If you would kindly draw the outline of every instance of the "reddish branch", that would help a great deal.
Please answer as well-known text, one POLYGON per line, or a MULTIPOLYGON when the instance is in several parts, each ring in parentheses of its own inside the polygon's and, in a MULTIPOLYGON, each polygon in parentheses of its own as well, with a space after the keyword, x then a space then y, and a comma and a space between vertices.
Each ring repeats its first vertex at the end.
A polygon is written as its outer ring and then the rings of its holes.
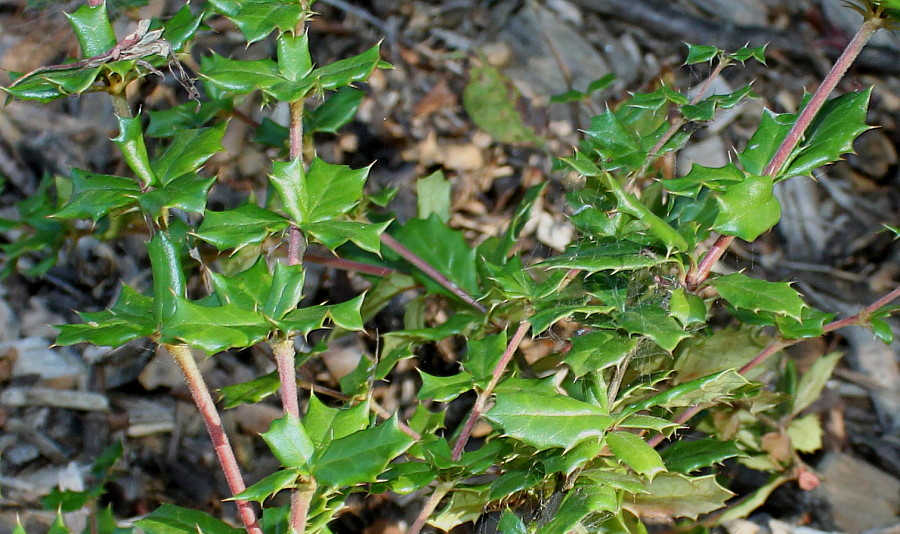
POLYGON ((522 321, 494 369, 490 382, 478 396, 460 435, 455 444, 452 453, 452 459, 455 461, 459 460, 469 439, 477 421, 483 413, 484 408, 493 391, 500 380, 508 364, 530 327, 528 321, 522 321))
MULTIPOLYGON (((223 429, 221 420, 209 391, 199 370, 190 348, 184 345, 165 345, 182 370, 194 401, 200 414, 203 419, 219 462, 224 472, 226 480, 233 495, 237 495, 246 489, 237 461, 227 435, 223 429)), ((250 502, 238 499, 236 503, 241 520, 249 534, 262 534, 262 530, 258 525, 255 512, 250 502)))

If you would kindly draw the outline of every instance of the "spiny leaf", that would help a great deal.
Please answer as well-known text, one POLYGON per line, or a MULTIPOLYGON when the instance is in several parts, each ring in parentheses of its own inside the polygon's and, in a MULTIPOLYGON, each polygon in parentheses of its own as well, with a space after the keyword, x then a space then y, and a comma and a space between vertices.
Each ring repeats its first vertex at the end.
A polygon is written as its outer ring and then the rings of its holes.
POLYGON ((734 273, 729 275, 718 277, 709 282, 719 293, 721 297, 737 308, 741 308, 757 312, 761 311, 784 315, 799 320, 806 305, 796 291, 787 283, 778 283, 752 278, 740 273, 734 273))

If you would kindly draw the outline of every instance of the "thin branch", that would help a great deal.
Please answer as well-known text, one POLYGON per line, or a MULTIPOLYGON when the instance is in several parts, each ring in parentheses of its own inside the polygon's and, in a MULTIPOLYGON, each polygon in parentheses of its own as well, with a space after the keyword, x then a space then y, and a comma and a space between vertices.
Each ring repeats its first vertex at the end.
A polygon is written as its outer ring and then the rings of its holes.
MULTIPOLYGON (((823 333, 828 333, 849 326, 868 324, 871 314, 900 297, 900 285, 893 290, 856 314, 847 318, 835 321, 823 326, 823 333)), ((776 353, 783 349, 809 339, 804 337, 803 339, 781 340, 776 340, 759 353, 739 370, 742 375, 754 368, 776 353)), ((697 405, 689 408, 678 415, 673 421, 681 426, 701 411, 703 407, 697 405)), ((666 438, 659 434, 652 437, 648 442, 651 447, 656 447, 666 438)))
POLYGON ((437 485, 420 512, 407 534, 419 534, 426 524, 427 520, 438 506, 440 502, 453 487, 453 483, 449 482, 442 482, 437 485))
POLYGON ((452 453, 452 459, 455 461, 459 460, 470 437, 476 423, 482 414, 487 401, 491 396, 495 387, 499 382, 507 366, 531 325, 526 321, 522 321, 494 369, 491 380, 485 388, 478 396, 460 435, 455 444, 452 453))
MULTIPOLYGON (((272 349, 274 354, 279 377, 288 377, 295 376, 295 370, 294 366, 295 358, 294 340, 289 336, 271 343, 272 349)), ((286 415, 290 415, 299 420, 300 418, 297 389, 297 383, 296 379, 280 380, 281 387, 280 389, 283 408, 286 415)))
MULTIPOLYGON (((191 349, 185 345, 167 345, 163 345, 176 361, 183 373, 196 406, 205 423, 209 435, 213 443, 215 452, 225 475, 226 480, 233 495, 238 494, 246 489, 237 461, 227 435, 224 431, 217 409, 204 380, 197 366, 191 349)), ((241 520, 249 534, 263 534, 257 522, 256 514, 250 502, 238 499, 236 503, 241 520)))
POLYGON ((395 269, 363 263, 332 256, 327 256, 311 253, 304 254, 304 260, 307 262, 348 271, 357 272, 382 277, 397 272, 395 269))
POLYGON ((381 241, 387 246, 431 278, 440 285, 452 293, 463 301, 482 313, 487 313, 487 309, 461 288, 420 257, 407 248, 394 238, 386 233, 381 234, 381 241))

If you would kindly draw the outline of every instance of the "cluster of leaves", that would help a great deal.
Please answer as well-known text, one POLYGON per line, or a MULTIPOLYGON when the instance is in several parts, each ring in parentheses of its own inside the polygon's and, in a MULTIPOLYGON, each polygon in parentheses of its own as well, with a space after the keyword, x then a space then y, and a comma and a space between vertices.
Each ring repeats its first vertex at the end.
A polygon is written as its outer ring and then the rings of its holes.
MULTIPOLYGON (((681 149, 690 137, 684 129, 670 134, 673 110, 685 121, 703 122, 755 95, 749 87, 693 102, 668 86, 637 94, 593 119, 577 152, 559 163, 585 177, 584 186, 568 195, 579 236, 562 254, 529 266, 514 247, 543 186, 529 189, 505 232, 472 248, 461 232, 448 227, 450 185, 439 173, 419 181, 419 216, 401 224, 370 208, 385 205, 391 194, 363 195, 368 170, 299 159, 272 162, 271 197, 223 211, 209 211, 205 197, 216 178, 204 176, 204 164, 220 150, 229 111, 250 94, 269 102, 299 103, 314 96, 325 100, 304 115, 305 133, 335 132, 353 117, 364 94, 351 86, 383 67, 378 46, 323 67, 312 64, 308 34, 295 31, 311 13, 300 3, 215 0, 196 14, 188 5, 161 27, 176 52, 187 46, 207 15, 231 18, 249 43, 275 36, 277 58, 242 62, 211 53, 200 61, 205 100, 135 117, 119 116, 119 135, 113 139, 134 176, 111 176, 78 169, 60 180, 58 205, 45 194, 19 207, 35 234, 5 250, 12 260, 66 233, 70 219, 91 219, 108 237, 142 219, 152 224, 148 248, 154 284, 145 290, 125 286, 109 310, 82 314, 83 324, 62 325, 57 343, 117 346, 140 337, 215 354, 332 327, 332 336, 353 335, 400 293, 419 283, 426 291, 408 305, 405 329, 381 334, 377 358, 365 357, 339 384, 348 401, 334 408, 311 394, 302 420, 286 415, 261 436, 283 467, 234 497, 264 504, 273 494, 302 487, 314 491, 308 514, 308 532, 325 532, 352 492, 431 492, 438 509, 427 521, 443 531, 492 511, 499 512, 501 533, 556 533, 579 529, 644 533, 643 520, 693 518, 722 508, 731 496, 712 469, 730 458, 761 471, 786 472, 798 461, 797 453, 818 449, 821 433, 817 417, 804 414, 838 361, 837 353, 823 358, 801 376, 787 363, 774 391, 757 382, 776 365, 742 374, 737 370, 773 342, 819 336, 833 315, 811 308, 789 284, 758 280, 739 273, 710 278, 702 295, 685 281, 697 262, 696 247, 714 232, 751 241, 777 224, 781 214, 773 184, 838 160, 863 130, 870 91, 851 92, 827 102, 777 174, 764 172, 798 115, 765 111, 758 129, 736 161, 717 169, 696 165, 685 176, 666 180, 647 172, 654 158, 681 149), (345 303, 299 307, 305 284, 304 266, 283 264, 265 253, 291 229, 345 257, 398 270, 371 280, 371 290, 345 303), (371 388, 423 345, 451 338, 464 345, 458 372, 448 377, 421 373, 420 403, 409 421, 373 416, 371 388), (579 325, 565 348, 534 363, 505 368, 510 325, 526 324, 533 337, 544 336, 564 320, 579 325), (445 423, 445 411, 428 409, 472 391, 491 398, 484 416, 494 429, 479 446, 457 454, 469 435, 445 423), (651 443, 682 428, 672 413, 696 405, 711 408, 690 426, 708 434, 706 439, 677 442, 659 453, 651 443), (427 324, 421 312, 436 294, 444 298, 447 321, 427 324), (197 299, 188 295, 189 277, 205 275, 211 291, 197 299), (443 283, 407 262, 408 252, 447 277, 443 283), (710 317, 721 306, 735 319, 727 328, 715 328, 710 317), (219 253, 215 273, 195 260, 219 253), (382 250, 384 233, 403 246, 382 250), (477 308, 459 298, 459 290, 478 299, 477 308)), ((12 97, 43 102, 89 91, 110 91, 146 74, 139 61, 128 59, 88 68, 36 73, 7 90, 12 97)), ((477 69, 463 99, 481 126, 501 141, 541 143, 508 103, 510 88, 495 70, 477 69)), ((239 532, 204 513, 166 505, 138 522, 147 533, 239 532)), ((86 57, 101 54, 117 44, 104 6, 81 8, 69 17, 86 57)), ((223 389, 225 407, 263 401, 281 386, 274 374, 223 389)), ((763 50, 748 48, 729 54, 710 47, 691 46, 687 63, 762 61, 763 50)), ((288 129, 267 119, 257 130, 257 141, 284 150, 288 129)), ((285 532, 289 510, 265 506, 260 524, 265 533, 285 532)), ((584 93, 561 95, 559 101, 577 101, 613 82, 601 78, 584 93)), ((81 506, 73 496, 57 496, 51 505, 81 506)), ((120 532, 105 515, 97 532, 120 532)), ((300 364, 324 350, 321 344, 300 357, 300 364)))

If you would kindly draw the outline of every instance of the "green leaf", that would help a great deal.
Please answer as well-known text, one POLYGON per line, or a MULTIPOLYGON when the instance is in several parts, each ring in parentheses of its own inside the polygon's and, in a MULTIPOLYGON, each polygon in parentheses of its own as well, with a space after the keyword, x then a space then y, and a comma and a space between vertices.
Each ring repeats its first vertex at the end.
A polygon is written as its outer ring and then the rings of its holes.
POLYGON ((671 352, 678 345, 680 341, 690 336, 677 321, 668 315, 664 309, 655 304, 646 304, 639 307, 627 309, 616 318, 618 326, 631 334, 638 334, 647 336, 665 350, 671 352))
POLYGON ((762 311, 790 317, 799 320, 806 305, 796 291, 787 283, 779 283, 751 278, 741 273, 735 273, 713 279, 709 283, 718 291, 719 295, 735 308, 740 308, 758 312, 762 311))
POLYGON ((111 140, 119 147, 127 164, 140 180, 144 187, 160 185, 160 181, 154 172, 150 162, 144 139, 140 115, 132 118, 117 116, 119 127, 119 135, 111 140))
POLYGON ((186 41, 193 38, 202 21, 204 13, 201 11, 196 16, 192 14, 190 4, 186 4, 164 24, 163 38, 170 43, 172 49, 176 51, 182 49, 186 41))
POLYGON ((418 207, 418 218, 423 219, 429 218, 431 214, 435 214, 443 223, 447 224, 450 218, 451 194, 451 183, 446 179, 442 170, 438 170, 428 176, 420 179, 416 183, 416 187, 418 207))
POLYGON ((893 331, 889 323, 882 319, 878 318, 873 318, 869 321, 871 329, 877 338, 886 344, 890 344, 893 340, 893 331))
POLYGON ((214 354, 230 348, 247 348, 265 339, 272 329, 271 324, 262 313, 241 308, 233 304, 213 307, 200 306, 180 297, 176 302, 175 311, 163 326, 162 333, 165 338, 173 339, 203 350, 209 354, 214 354))
POLYGON ((351 407, 340 409, 326 406, 313 394, 310 399, 303 423, 309 437, 318 450, 335 439, 343 438, 366 428, 369 424, 369 402, 363 402, 351 407))
POLYGON ((219 390, 222 400, 224 409, 230 409, 238 406, 242 404, 254 404, 277 392, 281 385, 276 372, 272 372, 247 382, 240 383, 224 387, 219 390))
POLYGON ((506 330, 497 334, 486 336, 481 339, 475 339, 467 338, 467 352, 462 365, 465 370, 472 375, 479 385, 483 387, 491 380, 493 372, 507 345, 507 339, 506 330))
POLYGON ((305 272, 302 265, 287 265, 278 261, 275 265, 271 288, 262 310, 269 317, 276 319, 281 319, 290 311, 296 308, 302 298, 305 279, 305 272))
POLYGON ((505 143, 542 143, 541 138, 535 134, 534 130, 526 124, 516 106, 518 95, 511 83, 494 66, 473 67, 470 72, 470 81, 463 91, 463 104, 466 111, 476 125, 498 141, 505 143))
POLYGON ((619 364, 629 354, 633 351, 637 343, 637 338, 620 335, 614 332, 606 331, 596 331, 572 338, 570 351, 565 355, 565 363, 569 366, 576 377, 581 377, 589 373, 602 370, 619 364))
POLYGON ((422 385, 416 397, 421 400, 432 400, 438 402, 450 402, 461 394, 474 388, 474 380, 471 374, 464 372, 451 376, 446 377, 434 376, 419 370, 422 380, 422 385))
POLYGON ((70 529, 66 526, 62 516, 61 512, 58 511, 54 523, 52 524, 46 534, 69 534, 71 533, 70 529))
POLYGON ((693 163, 689 172, 685 176, 659 182, 666 190, 675 194, 696 198, 703 187, 716 191, 724 191, 730 185, 742 182, 746 176, 733 162, 717 168, 709 167, 693 163))
POLYGON ((606 442, 616 459, 627 465, 636 473, 647 476, 650 481, 658 474, 667 470, 658 452, 639 436, 628 432, 613 431, 606 435, 606 442))
POLYGON ((345 330, 354 331, 364 331, 364 326, 361 314, 361 308, 365 298, 365 292, 352 299, 342 303, 329 306, 328 310, 328 314, 336 326, 345 330))
POLYGON ((242 534, 243 530, 231 526, 203 512, 188 509, 168 504, 164 504, 134 524, 148 534, 196 534, 200 531, 204 534, 242 534))
POLYGON ((688 293, 683 288, 679 288, 672 291, 669 302, 669 314, 680 322, 684 327, 706 322, 709 313, 704 300, 696 295, 688 293))
POLYGON ((404 452, 413 444, 414 440, 399 429, 396 416, 382 424, 356 432, 340 439, 333 440, 324 451, 313 461, 313 474, 319 484, 328 487, 350 486, 368 482, 374 482, 392 460, 404 452), (347 469, 350 464, 353 469, 347 469))
POLYGON ((195 174, 186 174, 169 182, 164 186, 145 193, 139 196, 138 200, 143 211, 155 217, 161 217, 163 209, 170 209, 174 208, 193 213, 202 213, 206 207, 208 191, 215 181, 215 177, 203 178, 195 174))
POLYGON ((612 417, 604 414, 599 408, 572 398, 561 396, 549 396, 533 392, 521 393, 498 393, 496 403, 486 415, 487 419, 501 427, 506 435, 540 449, 546 449, 557 447, 568 449, 587 439, 601 437, 613 422, 612 417))
POLYGON ((377 67, 382 66, 380 55, 380 43, 357 55, 331 63, 323 67, 315 69, 311 76, 316 79, 318 88, 322 90, 334 90, 358 82, 365 81, 377 67))
POLYGON ((232 276, 227 276, 213 272, 208 273, 211 284, 215 291, 216 300, 218 304, 233 304, 246 310, 256 311, 261 307, 261 303, 265 300, 272 283, 272 277, 269 273, 265 258, 259 257, 249 268, 232 276))
POLYGON ((428 520, 428 524, 447 532, 457 525, 476 520, 483 515, 485 509, 489 502, 489 485, 480 485, 480 486, 456 488, 451 494, 449 501, 445 508, 428 520))
POLYGON ((672 260, 659 256, 643 254, 643 247, 636 243, 628 241, 618 241, 594 247, 578 247, 569 252, 550 258, 538 264, 539 267, 546 267, 554 269, 578 269, 590 274, 602 271, 612 271, 612 272, 637 270, 665 263, 672 260))
POLYGON ((176 299, 185 297, 186 291, 186 280, 181 263, 180 249, 166 232, 157 232, 147 245, 148 254, 150 258, 153 281, 153 294, 154 316, 157 323, 163 323, 175 313, 176 307, 176 299))
POLYGON ((92 313, 80 313, 84 324, 73 324, 56 326, 60 331, 55 344, 64 346, 87 341, 99 346, 107 346, 118 347, 131 340, 150 335, 156 330, 157 325, 153 311, 154 304, 153 299, 139 294, 128 286, 123 286, 115 304, 107 311, 92 313))
POLYGON ((506 509, 501 516, 498 526, 498 530, 499 534, 527 534, 527 530, 525 525, 521 519, 510 509, 506 509))
POLYGON ((289 312, 280 320, 272 320, 280 331, 285 333, 290 332, 299 332, 306 336, 312 331, 322 328, 329 313, 328 307, 324 306, 312 306, 310 307, 295 309, 289 312))
POLYGON ((78 40, 84 58, 100 55, 115 47, 117 43, 116 36, 108 17, 105 2, 93 7, 84 4, 72 14, 65 14, 78 40))
POLYGON ((736 236, 747 241, 752 241, 776 225, 781 217, 781 206, 777 198, 773 194, 773 181, 772 177, 748 175, 742 182, 726 186, 725 191, 716 196, 719 212, 713 224, 713 229, 722 234, 736 236))
POLYGON ((197 237, 213 245, 220 250, 225 250, 231 248, 239 249, 249 245, 260 243, 273 233, 282 231, 289 226, 289 222, 281 216, 252 204, 246 204, 233 210, 218 212, 207 211, 203 222, 195 233, 197 237))
POLYGON ((54 71, 37 73, 12 87, 3 87, 2 90, 17 98, 24 100, 33 100, 45 103, 74 94, 80 94, 85 92, 93 86, 101 70, 101 66, 90 69, 78 69, 54 71))
POLYGON ((818 414, 809 414, 803 417, 795 419, 791 422, 786 431, 791 440, 791 446, 796 450, 803 453, 812 453, 822 449, 822 443, 823 431, 818 414))
POLYGON ((831 313, 826 313, 810 307, 805 307, 802 312, 802 319, 799 321, 789 317, 779 315, 775 317, 775 324, 777 325, 782 337, 786 339, 798 339, 818 337, 824 334, 823 326, 827 323, 833 320, 836 314, 831 313))
POLYGON ((329 249, 333 251, 348 241, 352 242, 365 251, 381 255, 381 236, 390 225, 392 221, 390 220, 374 224, 351 221, 328 220, 319 222, 303 224, 303 229, 309 235, 329 249))
POLYGON ((704 438, 692 441, 685 439, 672 443, 660 453, 669 471, 687 474, 701 469, 719 464, 730 458, 746 455, 737 447, 735 441, 722 441, 712 438, 704 438))
POLYGON ((284 32, 293 31, 303 14, 303 8, 300 3, 288 2, 273 0, 210 0, 209 4, 219 13, 227 17, 235 23, 241 31, 249 45, 265 38, 276 28, 284 32))
POLYGON ((662 473, 646 486, 648 494, 638 494, 622 503, 625 508, 642 517, 652 516, 661 519, 689 518, 694 520, 701 514, 709 513, 723 507, 725 503, 733 494, 720 486, 713 475, 698 477, 689 477, 684 475, 662 473))
POLYGON ((72 169, 73 188, 72 194, 65 206, 54 215, 60 218, 90 218, 95 222, 112 211, 133 204, 140 195, 141 188, 133 179, 115 176, 92 173, 78 169, 72 169))
POLYGON ((637 403, 631 405, 622 413, 629 414, 657 406, 668 408, 691 406, 717 402, 727 399, 736 391, 750 384, 745 378, 733 369, 720 372, 676 386, 637 403))
POLYGON ((329 164, 317 158, 312 163, 308 172, 304 172, 302 159, 298 158, 288 162, 274 162, 273 172, 270 176, 272 183, 282 200, 284 208, 301 228, 304 224, 330 220, 347 213, 362 199, 362 189, 369 171, 369 167, 354 170, 347 166, 329 164))
POLYGON ((406 495, 423 488, 432 483, 437 478, 437 472, 432 466, 426 463, 416 462, 404 462, 392 466, 385 472, 383 477, 392 491, 401 495, 406 495))
POLYGON ((195 102, 189 102, 170 108, 148 112, 150 120, 145 134, 152 137, 174 137, 180 135, 183 130, 200 128, 215 118, 220 113, 230 114, 233 104, 230 98, 221 98, 217 100, 202 102, 198 110, 195 102))
POLYGON ((573 531, 581 522, 585 518, 591 514, 606 512, 615 512, 619 510, 620 506, 615 490, 600 484, 589 482, 583 483, 579 481, 573 489, 566 494, 558 510, 551 521, 543 526, 539 531, 540 534, 553 534, 573 531))
POLYGON ((761 64, 766 65, 765 52, 767 45, 764 45, 760 47, 743 47, 733 53, 727 54, 728 57, 734 60, 742 63, 752 58, 761 64))
POLYGON ((282 33, 276 41, 277 47, 278 66, 280 74, 286 79, 292 81, 296 81, 305 77, 312 71, 313 67, 309 49, 308 33, 304 32, 302 35, 298 36, 288 33, 282 33))
POLYGON ((778 114, 765 108, 759 125, 756 131, 752 136, 744 151, 739 154, 739 158, 744 170, 751 175, 762 175, 765 169, 786 137, 792 126, 796 122, 797 114, 778 114))
MULTIPOLYGON (((771 337, 761 334, 757 327, 742 326, 736 328, 728 327, 706 335, 696 334, 681 345, 673 369, 676 374, 675 383, 685 383, 711 374, 729 369, 740 368, 763 350, 773 341, 771 337)), ((761 372, 768 372, 764 365, 761 372)), ((750 372, 749 377, 754 378, 754 374, 750 372)))
POLYGON ((625 192, 618 180, 608 173, 604 173, 604 183, 616 198, 618 210, 637 218, 648 226, 648 231, 665 245, 668 251, 686 251, 689 247, 684 238, 672 227, 643 204, 632 194, 625 192))
POLYGON ((324 103, 313 110, 308 115, 308 123, 305 130, 311 134, 318 132, 337 134, 339 129, 350 122, 356 115, 360 105, 365 96, 363 91, 349 87, 342 87, 329 97, 324 103))
POLYGON ((797 175, 810 175, 815 168, 840 160, 843 154, 853 152, 853 141, 862 133, 872 128, 865 124, 872 87, 862 91, 847 93, 825 103, 805 132, 803 140, 798 148, 797 153, 784 172, 785 177, 797 175))
POLYGON ((561 319, 568 317, 574 314, 581 314, 589 316, 597 314, 606 314, 615 309, 615 306, 609 305, 564 305, 558 304, 547 309, 541 309, 529 318, 528 321, 532 326, 532 331, 533 335, 541 334, 561 319))
POLYGON ((243 500, 255 502, 262 504, 266 499, 283 490, 294 487, 298 476, 302 476, 302 471, 291 469, 285 469, 270 474, 241 492, 225 500, 243 500))
POLYGON ((704 63, 710 61, 719 55, 721 51, 717 48, 713 46, 697 45, 686 43, 688 48, 688 55, 683 65, 690 65, 700 63, 704 63))
POLYGON ((173 138, 172 142, 158 158, 153 162, 153 171, 164 185, 181 176, 196 171, 211 157, 222 149, 221 143, 228 122, 222 122, 213 127, 180 131, 178 135, 173 138))
POLYGON ((224 90, 236 94, 246 94, 258 89, 264 89, 284 81, 275 62, 269 59, 250 61, 234 60, 215 54, 202 57, 200 75, 211 83, 224 90))
POLYGON ((792 414, 797 415, 810 406, 814 402, 819 399, 827 381, 831 376, 837 364, 840 360, 843 354, 839 352, 832 352, 815 360, 808 370, 804 373, 799 382, 793 400, 792 414))
MULTIPOLYGON (((444 225, 435 214, 427 219, 412 219, 395 233, 394 237, 411 251, 420 257, 470 295, 479 294, 475 249, 468 245, 462 233, 451 229, 444 225), (434 246, 438 242, 442 246, 434 246)), ((429 291, 451 296, 449 292, 416 269, 415 274, 427 287, 429 291)), ((383 253, 388 257, 396 257, 395 253, 386 251, 383 253)))
POLYGON ((284 417, 274 420, 268 431, 261 434, 261 436, 275 456, 283 466, 299 470, 307 474, 316 448, 306 432, 303 425, 297 418, 287 414, 284 417))

